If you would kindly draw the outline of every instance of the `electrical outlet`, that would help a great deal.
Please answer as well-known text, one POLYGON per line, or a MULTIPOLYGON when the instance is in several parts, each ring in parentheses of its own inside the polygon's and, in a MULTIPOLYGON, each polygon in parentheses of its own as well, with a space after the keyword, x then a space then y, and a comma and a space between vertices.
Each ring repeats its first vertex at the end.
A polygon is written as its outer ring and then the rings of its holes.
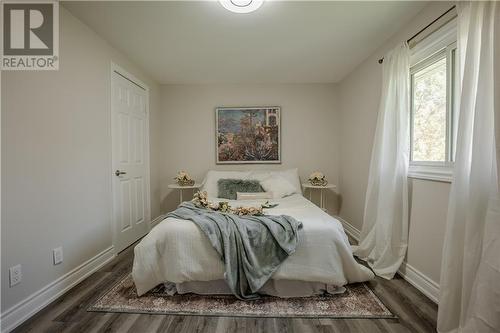
POLYGON ((53 249, 53 264, 56 265, 57 265, 63 262, 63 252, 62 247, 57 247, 59 248, 53 249))
POLYGON ((9 275, 10 287, 12 287, 20 283, 22 279, 22 274, 21 265, 15 265, 17 266, 10 267, 9 270, 9 275))

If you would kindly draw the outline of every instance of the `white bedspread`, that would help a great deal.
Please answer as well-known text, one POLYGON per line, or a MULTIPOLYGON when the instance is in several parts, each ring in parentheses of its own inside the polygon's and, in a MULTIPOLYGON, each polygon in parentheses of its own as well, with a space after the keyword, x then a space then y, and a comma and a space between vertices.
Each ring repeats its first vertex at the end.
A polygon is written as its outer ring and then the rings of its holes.
MULTIPOLYGON (((354 258, 346 235, 340 222, 323 211, 299 194, 271 202, 280 204, 276 208, 265 210, 268 215, 290 215, 303 223, 303 228, 299 235, 299 242, 296 252, 288 258, 273 275, 272 280, 293 280, 325 283, 336 286, 342 286, 348 283, 367 281, 374 277, 373 273, 367 268, 357 263, 354 258)), ((225 270, 223 262, 202 231, 191 221, 167 218, 154 227, 133 250, 135 254, 132 274, 139 296, 161 283, 168 282, 180 283, 190 281, 209 281, 223 279, 225 270)), ((261 205, 265 200, 255 201, 229 201, 232 207, 261 205)))

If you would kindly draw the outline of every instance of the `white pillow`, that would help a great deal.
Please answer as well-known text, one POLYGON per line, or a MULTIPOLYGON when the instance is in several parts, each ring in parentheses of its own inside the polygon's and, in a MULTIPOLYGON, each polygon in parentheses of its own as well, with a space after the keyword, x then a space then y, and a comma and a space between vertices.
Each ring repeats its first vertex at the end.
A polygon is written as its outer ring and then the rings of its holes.
POLYGON ((201 191, 206 191, 208 197, 216 198, 218 195, 218 187, 217 183, 219 179, 248 179, 250 172, 248 171, 225 171, 209 170, 205 178, 202 186, 201 191))
POLYGON ((270 174, 280 176, 287 180, 294 186, 296 190, 295 193, 302 193, 302 189, 299 176, 298 170, 299 169, 295 168, 294 169, 290 169, 281 171, 274 171, 270 174))
POLYGON ((268 199, 272 199, 273 197, 272 193, 270 192, 237 192, 237 200, 249 200, 268 199))
POLYGON ((296 193, 296 188, 288 180, 281 176, 272 176, 260 182, 260 184, 266 192, 272 192, 274 199, 278 199, 296 193))
POLYGON ((287 180, 294 186, 296 190, 294 193, 302 193, 302 189, 297 168, 293 168, 295 169, 291 169, 279 171, 252 171, 250 175, 249 174, 249 179, 255 179, 261 181, 265 180, 271 176, 273 177, 280 176, 287 180))

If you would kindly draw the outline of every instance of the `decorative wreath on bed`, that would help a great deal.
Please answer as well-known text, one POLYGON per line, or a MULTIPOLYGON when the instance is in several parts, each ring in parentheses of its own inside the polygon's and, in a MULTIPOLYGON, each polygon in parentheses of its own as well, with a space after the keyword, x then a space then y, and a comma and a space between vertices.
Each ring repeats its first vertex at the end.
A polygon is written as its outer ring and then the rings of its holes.
POLYGON ((207 193, 206 191, 197 191, 194 195, 192 201, 197 207, 229 214, 233 214, 241 216, 248 215, 253 216, 257 216, 264 215, 263 210, 267 208, 273 208, 279 205, 277 204, 272 204, 267 201, 263 204, 258 207, 238 207, 234 208, 230 206, 228 202, 222 201, 218 203, 213 203, 208 200, 207 193))

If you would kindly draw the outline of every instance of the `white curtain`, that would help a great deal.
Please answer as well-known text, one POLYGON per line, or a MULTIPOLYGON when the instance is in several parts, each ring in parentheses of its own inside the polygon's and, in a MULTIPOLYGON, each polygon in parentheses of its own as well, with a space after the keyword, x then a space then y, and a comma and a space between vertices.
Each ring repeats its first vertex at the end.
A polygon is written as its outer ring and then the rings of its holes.
POLYGON ((408 237, 408 201, 407 176, 409 157, 409 74, 410 53, 406 41, 384 56, 383 69, 382 93, 371 160, 365 205, 364 218, 359 246, 352 247, 355 255, 366 261, 377 275, 390 280, 400 267, 406 253, 408 237))
POLYGON ((457 6, 458 14, 458 42, 461 76, 460 111, 457 138, 457 149, 453 184, 451 190, 441 272, 438 332, 500 332, 500 204, 498 170, 500 99, 500 2, 479 2, 465 3, 459 2, 457 6))

